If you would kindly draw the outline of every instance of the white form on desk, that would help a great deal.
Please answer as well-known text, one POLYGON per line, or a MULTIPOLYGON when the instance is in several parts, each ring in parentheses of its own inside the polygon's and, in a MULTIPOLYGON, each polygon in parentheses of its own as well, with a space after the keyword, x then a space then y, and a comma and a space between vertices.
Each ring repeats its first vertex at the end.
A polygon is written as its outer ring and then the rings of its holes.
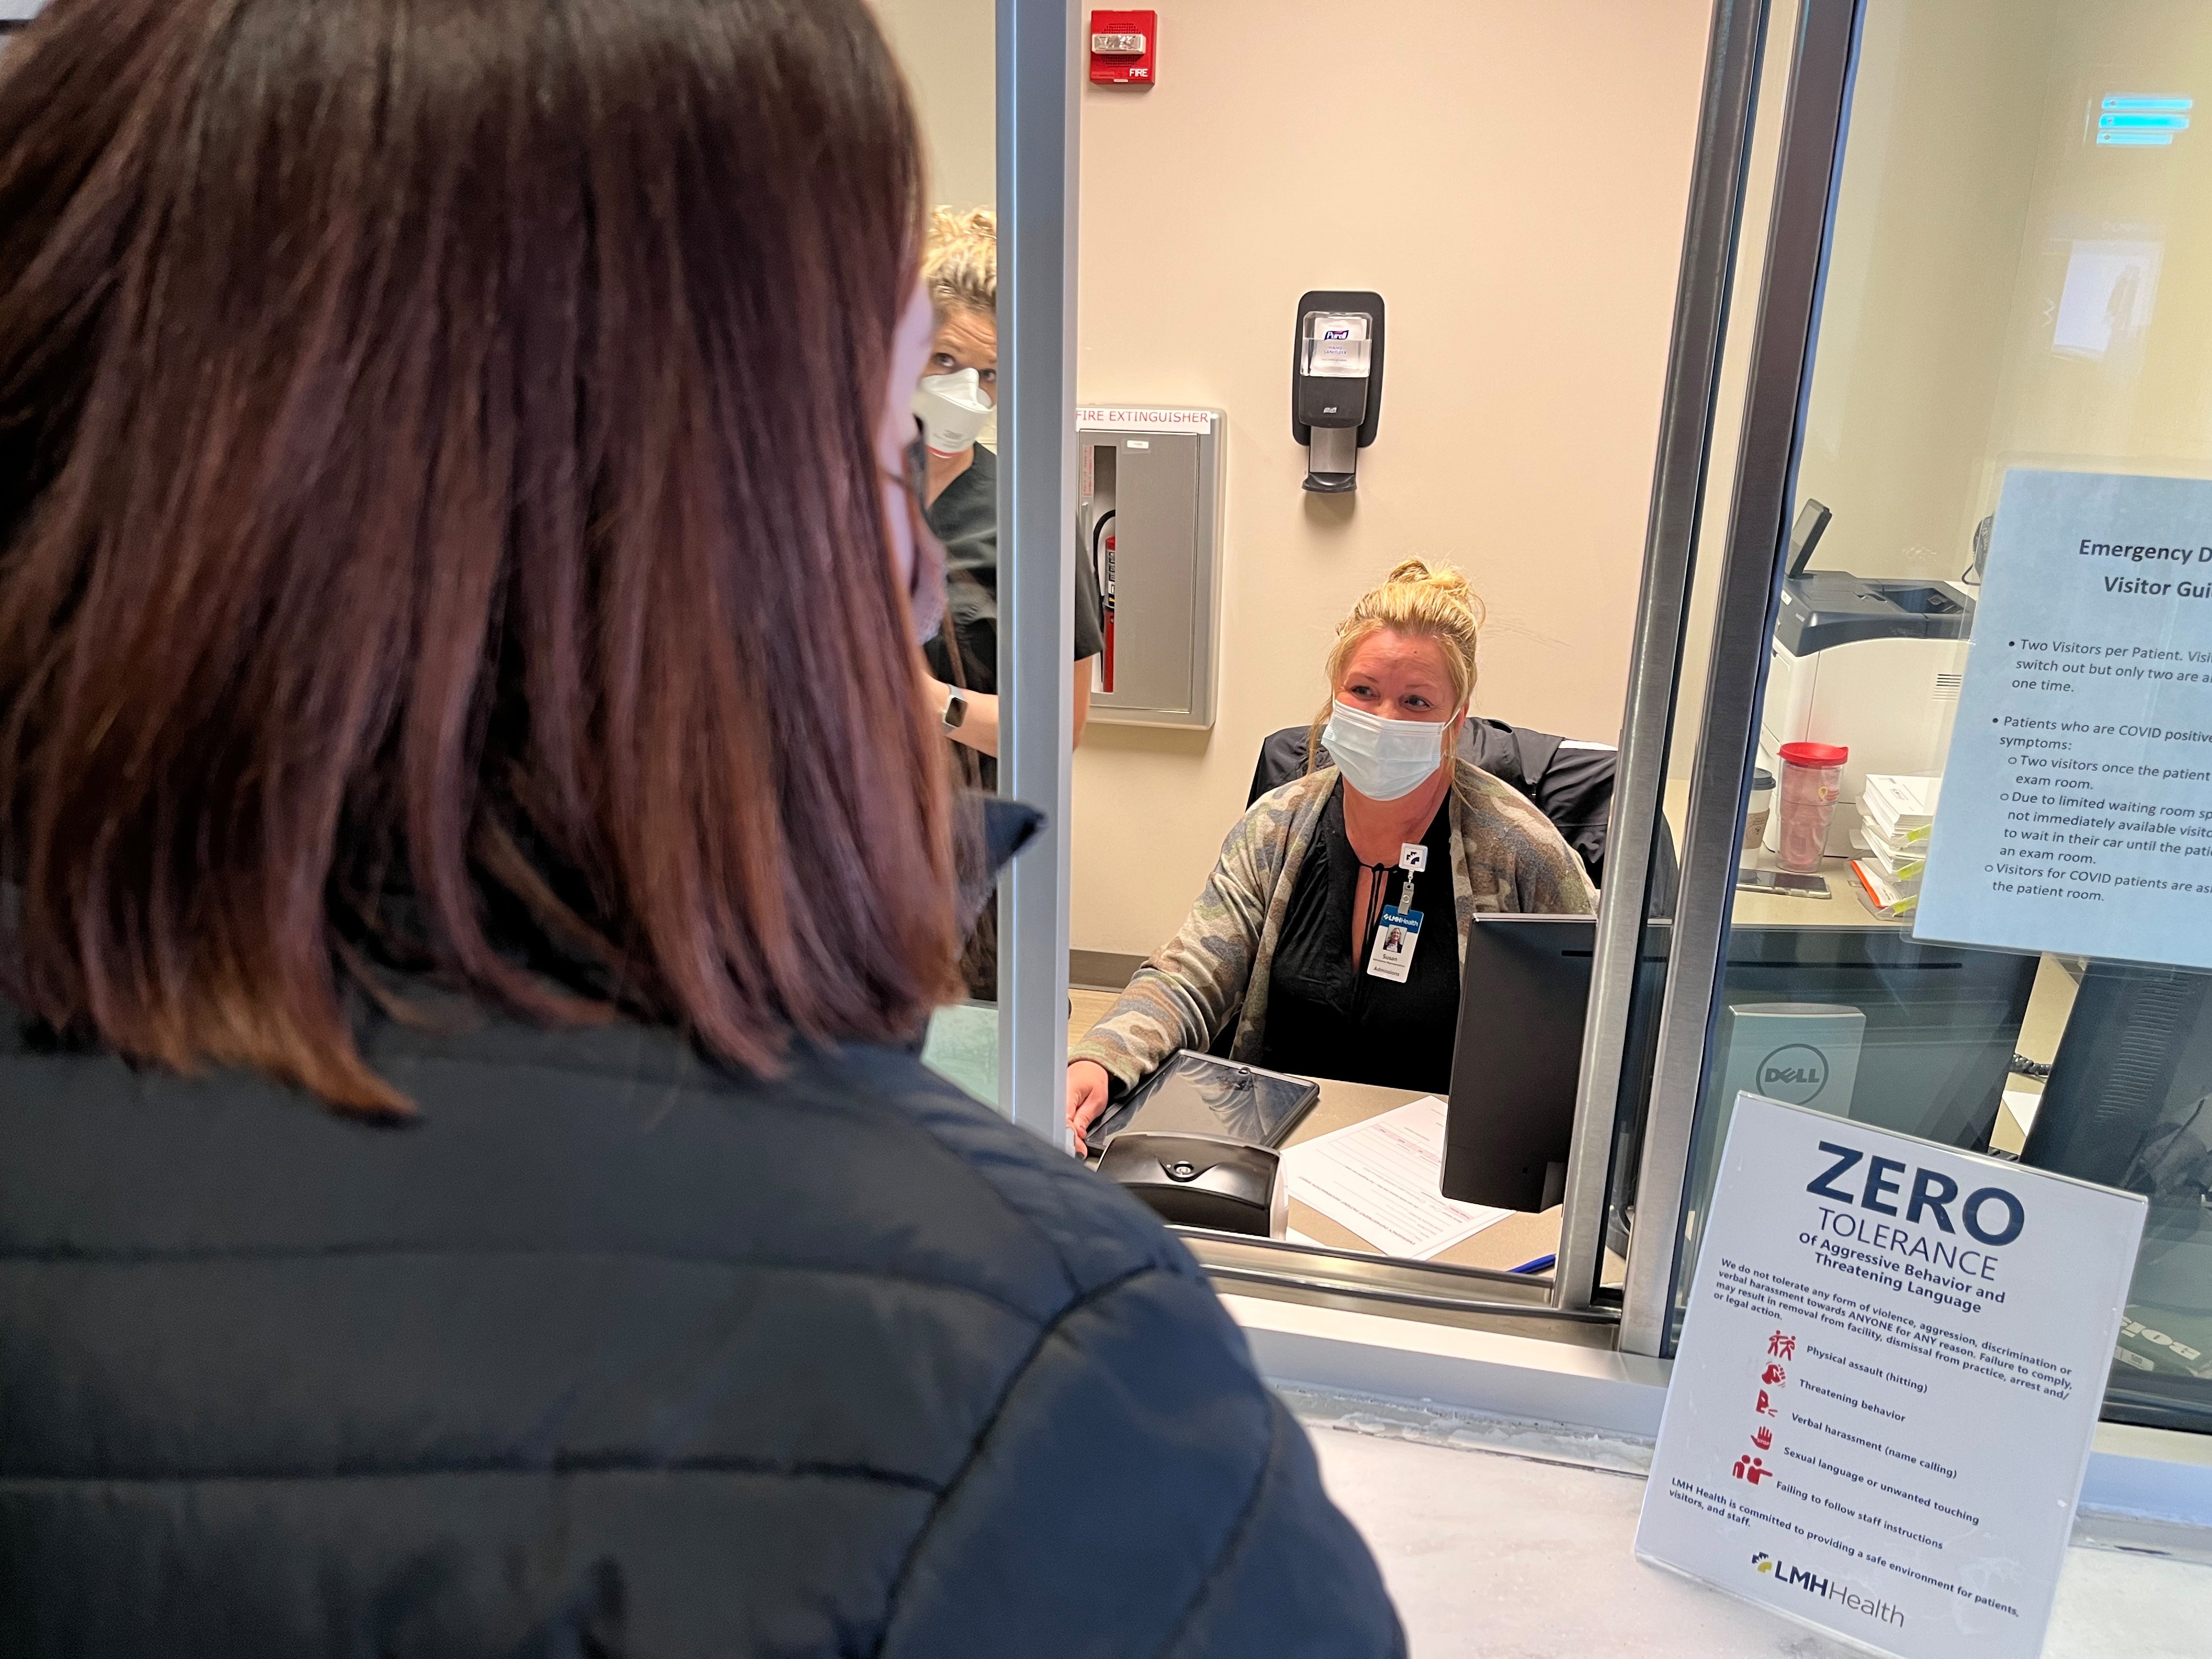
POLYGON ((1440 1188, 1446 1116, 1445 1101, 1431 1095, 1375 1117, 1285 1149, 1282 1159, 1291 1183, 1291 1195, 1356 1233, 1382 1254, 1418 1260, 1427 1259, 1515 1212, 1443 1198, 1440 1188))

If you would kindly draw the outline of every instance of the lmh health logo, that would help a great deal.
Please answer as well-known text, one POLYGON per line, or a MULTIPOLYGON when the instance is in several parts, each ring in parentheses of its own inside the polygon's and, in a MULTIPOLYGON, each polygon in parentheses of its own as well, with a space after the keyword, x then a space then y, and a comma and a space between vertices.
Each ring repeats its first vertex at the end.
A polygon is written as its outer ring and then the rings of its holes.
POLYGON ((1779 1559, 1765 1552, 1755 1552, 1750 1559, 1756 1573, 1770 1577, 1778 1584, 1794 1587, 1808 1595, 1840 1605, 1856 1613, 1900 1628, 1906 1623, 1905 1613, 1895 1605, 1862 1595, 1858 1591, 1809 1570, 1784 1564, 1779 1559))

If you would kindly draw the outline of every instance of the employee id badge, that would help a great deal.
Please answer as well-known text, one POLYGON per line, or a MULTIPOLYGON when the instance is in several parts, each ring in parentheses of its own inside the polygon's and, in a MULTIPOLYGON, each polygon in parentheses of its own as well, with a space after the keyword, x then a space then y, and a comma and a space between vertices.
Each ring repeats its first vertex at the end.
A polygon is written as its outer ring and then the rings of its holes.
POLYGON ((1423 921, 1423 913, 1389 907, 1382 910, 1366 971, 1373 976, 1401 983, 1407 981, 1423 921))

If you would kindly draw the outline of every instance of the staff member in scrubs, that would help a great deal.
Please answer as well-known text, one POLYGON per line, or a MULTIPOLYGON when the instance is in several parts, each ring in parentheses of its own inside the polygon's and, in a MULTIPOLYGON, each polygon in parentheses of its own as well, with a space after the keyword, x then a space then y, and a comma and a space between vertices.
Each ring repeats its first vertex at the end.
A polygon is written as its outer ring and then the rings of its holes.
POLYGON ((1590 914, 1595 900, 1580 860, 1544 814, 1510 787, 1456 757, 1456 743, 1475 684, 1479 608, 1463 574, 1414 560, 1401 564, 1345 619, 1326 664, 1330 697, 1313 725, 1334 762, 1261 798, 1235 828, 1182 931, 1141 969, 1107 1017, 1070 1052, 1066 1112, 1078 1144, 1103 1109, 1182 1048, 1204 1049, 1234 1024, 1232 1058, 1294 1073, 1436 1091, 1449 1088, 1466 934, 1475 913, 1590 914))
MULTIPOLYGON (((915 395, 925 520, 945 549, 949 608, 946 627, 924 647, 933 681, 925 688, 951 737, 978 757, 969 775, 979 787, 995 788, 1000 724, 996 685, 998 654, 998 508, 996 456, 977 441, 994 416, 997 388, 995 214, 988 208, 961 213, 940 206, 932 216, 922 272, 937 322, 929 359, 915 395)), ((1095 572, 1086 558, 1077 558, 1072 678, 1074 740, 1079 743, 1088 718, 1095 659, 1103 650, 1102 605, 1095 572)))

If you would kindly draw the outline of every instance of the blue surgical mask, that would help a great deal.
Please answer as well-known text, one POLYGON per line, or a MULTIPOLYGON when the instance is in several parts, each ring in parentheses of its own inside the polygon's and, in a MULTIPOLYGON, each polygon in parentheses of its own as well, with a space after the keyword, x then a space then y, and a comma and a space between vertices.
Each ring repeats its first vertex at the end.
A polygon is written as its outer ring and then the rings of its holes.
POLYGON ((1443 737, 1449 724, 1386 719, 1351 708, 1336 702, 1322 739, 1346 783, 1363 796, 1378 802, 1399 799, 1419 787, 1437 770, 1443 759, 1443 737))

